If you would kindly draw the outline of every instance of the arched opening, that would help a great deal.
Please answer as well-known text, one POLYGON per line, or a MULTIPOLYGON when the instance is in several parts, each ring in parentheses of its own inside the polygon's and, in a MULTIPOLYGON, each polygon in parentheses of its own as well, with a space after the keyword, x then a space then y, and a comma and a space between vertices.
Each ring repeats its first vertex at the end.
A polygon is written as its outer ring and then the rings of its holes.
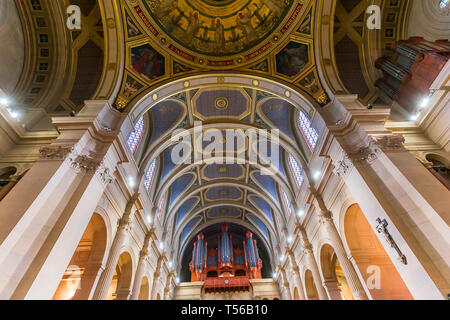
POLYGON ((324 281, 324 283, 330 299, 333 300, 352 300, 354 299, 345 276, 333 248, 330 245, 326 244, 321 249, 320 259, 324 281))
POLYGON ((123 252, 120 256, 116 268, 110 287, 107 297, 107 300, 127 300, 130 293, 130 289, 132 277, 132 260, 130 254, 127 252, 123 252))
POLYGON ((161 300, 161 297, 159 293, 158 292, 156 299, 157 300, 161 300))
POLYGON ((319 297, 312 273, 309 269, 305 273, 305 287, 306 293, 308 300, 320 300, 319 297))
POLYGON ((149 300, 149 282, 147 277, 144 277, 141 284, 140 291, 138 298, 138 300, 149 300))
POLYGON ((409 291, 376 235, 358 204, 353 204, 347 211, 344 220, 344 228, 346 240, 352 256, 355 260, 356 264, 366 283, 373 299, 378 300, 413 299, 409 291))
POLYGON ((94 213, 91 218, 66 270, 52 299, 59 300, 86 300, 90 298, 91 292, 98 275, 106 249, 107 235, 106 226, 102 217, 98 214, 94 213))
POLYGON ((17 171, 18 170, 14 167, 8 167, 0 169, 0 201, 6 196, 17 183, 19 179, 12 179, 11 176, 13 176, 17 171))
POLYGON ((299 291, 298 293, 298 289, 296 286, 294 289, 294 293, 293 297, 294 295, 294 300, 300 300, 299 291))
POLYGON ((433 155, 427 155, 426 159, 432 163, 432 167, 428 169, 440 182, 450 190, 450 168, 446 163, 445 159, 442 159, 444 158, 433 155))

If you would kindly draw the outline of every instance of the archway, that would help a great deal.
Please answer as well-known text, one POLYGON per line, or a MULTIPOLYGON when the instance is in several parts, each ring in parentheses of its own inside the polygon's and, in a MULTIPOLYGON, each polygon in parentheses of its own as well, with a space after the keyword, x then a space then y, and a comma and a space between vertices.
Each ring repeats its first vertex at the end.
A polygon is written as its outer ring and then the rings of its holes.
POLYGON ((368 286, 373 299, 378 300, 413 299, 409 291, 376 235, 358 204, 353 204, 347 211, 344 220, 344 228, 347 244, 359 270, 368 286))
POLYGON ((11 179, 11 175, 12 177, 15 173, 16 175, 17 169, 14 167, 8 167, 0 169, 0 201, 6 196, 17 183, 19 181, 16 179, 11 179))
POLYGON ((102 217, 98 214, 94 213, 91 218, 66 270, 54 295, 53 299, 58 300, 86 300, 90 298, 91 291, 99 272, 106 249, 107 235, 106 226, 102 217))
POLYGON ((161 297, 159 293, 158 292, 156 299, 157 300, 161 300, 161 297))
POLYGON ((319 297, 314 279, 311 270, 308 269, 305 273, 305 287, 306 293, 308 300, 320 300, 319 297))
POLYGON ((130 254, 127 252, 123 252, 120 256, 116 268, 110 287, 107 297, 107 300, 127 300, 130 293, 130 289, 132 278, 132 260, 130 254))
POLYGON ((294 293, 293 297, 294 295, 294 300, 300 300, 299 291, 298 293, 298 289, 296 286, 294 289, 294 293))
POLYGON ((320 259, 323 277, 325 286, 329 296, 330 300, 352 300, 354 299, 345 276, 333 248, 330 245, 326 244, 322 247, 320 254, 320 259))
POLYGON ((138 298, 138 300, 149 300, 149 282, 147 277, 145 277, 142 279, 142 283, 140 288, 140 292, 138 298))

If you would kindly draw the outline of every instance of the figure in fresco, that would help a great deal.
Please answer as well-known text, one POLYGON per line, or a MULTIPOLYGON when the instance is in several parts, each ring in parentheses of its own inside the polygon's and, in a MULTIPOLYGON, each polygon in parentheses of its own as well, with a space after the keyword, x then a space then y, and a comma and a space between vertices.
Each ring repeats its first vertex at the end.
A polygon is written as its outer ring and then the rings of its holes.
POLYGON ((259 3, 258 9, 260 9, 265 5, 269 8, 273 15, 278 19, 281 17, 283 12, 284 8, 279 2, 281 2, 278 0, 260 0, 260 5, 259 3))
POLYGON ((236 21, 238 26, 242 31, 247 40, 248 44, 255 43, 258 39, 258 37, 254 28, 251 21, 252 17, 251 11, 249 10, 248 9, 245 13, 241 12, 238 13, 238 16, 236 21))
POLYGON ((224 25, 222 23, 220 18, 217 18, 216 21, 215 29, 215 33, 216 51, 219 53, 224 51, 225 47, 225 46, 224 25))
POLYGON ((277 68, 277 72, 283 74, 287 76, 294 76, 301 72, 308 63, 308 47, 303 44, 291 43, 286 46, 286 48, 277 55, 276 60, 277 68))
POLYGON ((313 94, 319 91, 319 89, 316 78, 315 79, 314 73, 311 73, 303 79, 303 80, 299 83, 307 89, 311 91, 313 94))
POLYGON ((145 46, 137 47, 132 49, 132 65, 135 71, 142 75, 151 80, 164 74, 164 58, 158 52, 148 45, 143 45, 145 46))
POLYGON ((159 6, 157 10, 155 11, 156 15, 160 18, 162 18, 168 15, 177 8, 178 2, 178 0, 160 0, 162 1, 159 6))
POLYGON ((127 25, 128 36, 131 37, 135 36, 140 34, 140 32, 138 28, 136 26, 132 20, 130 16, 127 15, 126 19, 127 25))
POLYGON ((189 44, 192 44, 192 41, 197 34, 200 28, 201 24, 201 23, 199 19, 199 14, 196 10, 194 12, 190 14, 189 19, 188 17, 189 24, 185 33, 185 37, 184 41, 189 44))

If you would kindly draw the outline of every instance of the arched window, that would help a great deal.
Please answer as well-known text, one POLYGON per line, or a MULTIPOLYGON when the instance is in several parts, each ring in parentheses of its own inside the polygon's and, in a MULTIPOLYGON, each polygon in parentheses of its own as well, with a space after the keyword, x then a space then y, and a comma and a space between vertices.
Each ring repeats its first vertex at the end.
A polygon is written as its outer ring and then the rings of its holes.
POLYGON ((445 8, 448 6, 450 1, 448 0, 441 0, 440 3, 440 8, 444 9, 445 8))
POLYGON ((145 187, 149 192, 151 189, 152 185, 156 170, 156 160, 157 159, 153 160, 148 169, 145 175, 145 178, 144 183, 145 187))
POLYGON ((311 122, 309 118, 304 112, 300 111, 299 110, 298 119, 298 124, 302 132, 302 133, 306 140, 312 152, 315 149, 319 136, 317 132, 312 126, 311 122))
POLYGON ((300 188, 302 184, 304 177, 303 179, 303 174, 301 166, 298 163, 295 158, 291 155, 289 155, 289 163, 292 174, 294 177, 298 188, 300 188))
POLYGON ((286 208, 288 213, 288 216, 290 216, 292 212, 291 205, 288 197, 285 191, 281 188, 282 197, 286 208))
POLYGON ((161 219, 166 197, 166 193, 165 192, 162 199, 161 197, 161 199, 158 206, 158 219, 161 219))
POLYGON ((141 117, 134 127, 134 130, 129 137, 127 142, 130 149, 133 154, 135 153, 143 136, 144 132, 145 125, 144 124, 144 117, 141 117))

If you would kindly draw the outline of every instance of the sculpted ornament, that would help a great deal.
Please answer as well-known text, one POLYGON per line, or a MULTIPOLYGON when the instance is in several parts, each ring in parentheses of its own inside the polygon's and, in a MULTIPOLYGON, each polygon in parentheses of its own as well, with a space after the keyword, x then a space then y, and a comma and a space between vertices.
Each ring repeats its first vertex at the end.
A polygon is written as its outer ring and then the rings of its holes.
POLYGON ((376 143, 372 140, 370 140, 369 144, 367 147, 363 147, 361 148, 357 151, 351 154, 350 157, 353 162, 360 162, 358 163, 366 162, 370 164, 376 160, 381 151, 380 150, 376 143))
POLYGON ((65 160, 68 155, 73 151, 73 147, 71 146, 51 145, 49 146, 44 146, 39 149, 40 157, 40 159, 45 160, 65 160))
POLYGON ((377 137, 376 143, 382 150, 387 151, 401 151, 405 150, 403 143, 405 142, 405 138, 401 135, 388 135, 390 136, 385 136, 378 138, 377 137))
POLYGON ((350 159, 346 154, 343 159, 343 160, 338 161, 335 168, 334 173, 343 177, 346 178, 351 171, 353 167, 354 167, 352 162, 350 159))
POLYGON ((87 173, 96 171, 99 165, 99 161, 98 161, 91 155, 80 155, 73 151, 71 155, 69 157, 70 166, 76 170, 79 171, 83 171, 87 173))
POLYGON ((110 169, 105 166, 103 162, 102 162, 97 170, 96 174, 98 175, 101 180, 103 184, 107 185, 112 183, 114 181, 114 177, 111 175, 110 170, 110 169))

